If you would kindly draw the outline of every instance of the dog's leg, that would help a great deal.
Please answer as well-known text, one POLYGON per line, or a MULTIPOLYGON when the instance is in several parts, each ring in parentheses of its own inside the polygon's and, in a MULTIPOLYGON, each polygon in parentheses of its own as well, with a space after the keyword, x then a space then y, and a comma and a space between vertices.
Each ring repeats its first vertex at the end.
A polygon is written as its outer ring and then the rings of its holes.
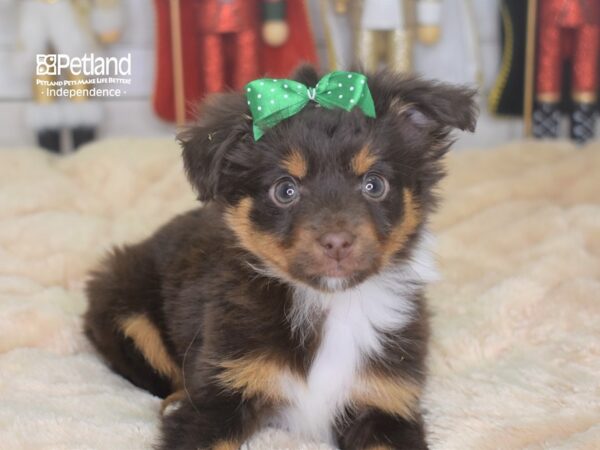
POLYGON ((165 414, 172 404, 176 404, 184 400, 187 395, 184 389, 180 389, 167 396, 161 403, 161 414, 165 414))
POLYGON ((84 326, 86 335, 114 370, 138 386, 148 390, 155 395, 165 397, 180 387, 180 370, 165 343, 161 329, 161 300, 160 279, 156 270, 151 252, 144 244, 114 250, 105 261, 102 267, 93 274, 87 286, 89 305, 84 318, 84 326))
POLYGON ((255 428, 256 409, 251 402, 244 401, 241 395, 219 392, 209 387, 202 390, 202 394, 192 396, 188 399, 183 399, 180 407, 163 417, 160 450, 237 450, 255 428))
POLYGON ((397 450, 401 449, 420 450, 426 450, 428 447, 426 442, 422 418, 420 416, 408 419, 377 410, 372 409, 356 413, 339 432, 338 439, 342 450, 397 450))

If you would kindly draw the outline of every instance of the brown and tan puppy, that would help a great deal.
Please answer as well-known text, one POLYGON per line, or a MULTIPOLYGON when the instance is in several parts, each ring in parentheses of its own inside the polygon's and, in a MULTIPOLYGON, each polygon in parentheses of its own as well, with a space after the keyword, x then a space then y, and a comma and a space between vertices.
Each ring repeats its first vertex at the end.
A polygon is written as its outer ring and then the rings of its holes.
MULTIPOLYGON (((309 439, 328 442, 345 449, 422 449, 427 447, 418 400, 424 383, 428 329, 423 286, 436 275, 428 248, 427 219, 437 203, 433 189, 444 174, 440 160, 449 148, 452 128, 474 130, 476 114, 472 91, 383 72, 367 77, 378 118, 366 118, 359 109, 351 112, 323 108, 313 103, 266 132, 259 141, 254 141, 247 103, 241 92, 214 96, 202 106, 200 122, 181 135, 186 173, 206 206, 175 218, 144 242, 114 250, 88 282, 89 308, 85 317, 87 335, 115 371, 158 396, 181 400, 178 407, 163 418, 160 449, 234 449, 261 427, 277 426, 309 439)), ((307 66, 294 79, 313 87, 319 76, 307 66)))

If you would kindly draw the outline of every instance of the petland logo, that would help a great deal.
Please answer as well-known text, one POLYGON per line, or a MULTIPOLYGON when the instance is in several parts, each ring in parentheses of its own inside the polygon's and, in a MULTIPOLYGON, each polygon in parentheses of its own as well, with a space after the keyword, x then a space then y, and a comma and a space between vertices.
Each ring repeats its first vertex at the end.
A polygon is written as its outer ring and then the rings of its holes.
POLYGON ((36 54, 36 85, 43 96, 50 98, 61 98, 120 97, 128 93, 123 87, 131 84, 132 61, 130 53, 120 58, 114 57, 100 57, 90 53, 77 58, 66 54, 36 54))
POLYGON ((37 63, 36 74, 39 76, 58 76, 62 75, 64 71, 73 75, 94 76, 117 76, 126 77, 131 75, 131 52, 125 56, 120 58, 114 57, 100 57, 91 53, 86 54, 82 57, 75 57, 65 54, 37 54, 37 63))

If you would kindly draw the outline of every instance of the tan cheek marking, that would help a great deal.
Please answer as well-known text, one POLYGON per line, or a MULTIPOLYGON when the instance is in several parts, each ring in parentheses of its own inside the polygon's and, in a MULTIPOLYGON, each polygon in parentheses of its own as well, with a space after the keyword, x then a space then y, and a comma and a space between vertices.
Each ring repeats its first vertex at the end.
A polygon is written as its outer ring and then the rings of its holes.
POLYGON ((361 238, 358 242, 368 245, 373 244, 378 245, 378 238, 376 229, 374 223, 370 221, 365 221, 360 224, 357 228, 356 234, 361 238))
POLYGON ((132 339, 136 347, 142 354, 146 360, 157 372, 171 380, 174 387, 180 386, 182 380, 180 370, 168 353, 164 345, 159 332, 155 325, 147 318, 145 314, 138 314, 126 318, 121 321, 120 327, 124 335, 132 339))
POLYGON ((371 153, 369 146, 365 146, 351 159, 351 166, 353 171, 356 175, 360 176, 368 172, 375 163, 377 161, 377 157, 371 153))
POLYGON ((255 229, 250 218, 250 213, 252 209, 252 200, 249 196, 239 202, 236 206, 230 208, 226 213, 226 221, 228 225, 235 234, 244 248, 273 264, 280 269, 287 271, 288 264, 284 249, 278 243, 274 237, 268 234, 255 229))
POLYGON ((237 442, 229 440, 227 441, 220 441, 213 446, 211 450, 238 450, 241 446, 241 442, 237 442))
POLYGON ((414 199, 410 189, 404 188, 403 195, 405 210, 403 220, 392 231, 386 242, 383 246, 383 260, 385 265, 393 256, 397 252, 405 245, 410 235, 414 233, 420 222, 421 218, 421 214, 419 206, 414 199))
POLYGON ((301 153, 297 150, 293 150, 282 162, 282 168, 286 170, 289 174, 299 179, 301 179, 306 176, 307 172, 307 165, 306 161, 301 153))
POLYGON ((392 447, 387 446, 383 445, 377 445, 375 446, 371 446, 366 449, 367 450, 393 450, 392 447))
POLYGON ((355 404, 366 406, 373 407, 388 413, 397 415, 409 419, 414 418, 416 412, 418 407, 418 402, 421 392, 421 387, 410 381, 377 375, 369 374, 361 377, 356 385, 353 389, 351 397, 355 404))
POLYGON ((218 365, 223 369, 217 376, 217 379, 223 387, 237 391, 241 391, 245 398, 261 396, 268 400, 279 402, 284 400, 283 392, 280 385, 282 377, 293 376, 290 371, 269 357, 264 355, 259 356, 249 356, 237 359, 222 362, 218 365))
POLYGON ((294 252, 298 252, 314 250, 317 245, 317 239, 318 235, 310 228, 310 224, 304 222, 298 224, 294 233, 293 240, 293 247, 289 250, 290 255, 294 255, 294 252))

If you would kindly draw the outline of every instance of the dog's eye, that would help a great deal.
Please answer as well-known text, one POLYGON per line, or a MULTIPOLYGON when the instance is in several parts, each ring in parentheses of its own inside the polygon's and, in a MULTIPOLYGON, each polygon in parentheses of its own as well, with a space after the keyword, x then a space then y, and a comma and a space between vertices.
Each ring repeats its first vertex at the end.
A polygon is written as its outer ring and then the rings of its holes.
POLYGON ((271 187, 270 191, 270 195, 272 199, 277 205, 282 206, 288 206, 299 198, 299 189, 297 184, 294 179, 287 177, 279 180, 271 187))
POLYGON ((389 190, 389 185, 386 179, 379 175, 370 173, 364 176, 362 184, 362 192, 364 196, 371 199, 378 200, 382 200, 387 194, 389 190))

